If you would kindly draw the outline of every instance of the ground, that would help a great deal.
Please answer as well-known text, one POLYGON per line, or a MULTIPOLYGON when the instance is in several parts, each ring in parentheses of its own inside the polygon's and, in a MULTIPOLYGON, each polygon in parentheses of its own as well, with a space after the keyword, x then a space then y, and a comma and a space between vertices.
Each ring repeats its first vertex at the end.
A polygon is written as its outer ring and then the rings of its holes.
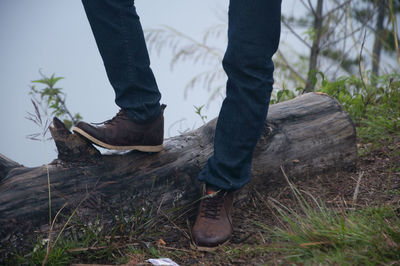
MULTIPOLYGON (((151 265, 145 261, 150 258, 168 257, 181 265, 262 265, 287 264, 286 258, 288 254, 276 249, 271 237, 271 229, 286 228, 275 207, 278 202, 287 208, 301 213, 301 208, 293 190, 285 180, 279 188, 261 193, 253 187, 248 198, 241 202, 236 202, 233 215, 234 231, 231 241, 226 245, 212 252, 203 252, 197 251, 191 246, 190 237, 190 228, 195 218, 196 212, 195 206, 179 217, 154 221, 139 216, 130 225, 135 227, 135 233, 126 234, 126 223, 114 224, 110 227, 101 226, 101 220, 89 225, 83 225, 78 222, 71 223, 70 227, 65 230, 66 234, 59 242, 60 250, 53 248, 53 255, 49 256, 48 265, 68 265, 72 263, 83 264, 98 264, 151 265)), ((391 205, 400 217, 400 159, 398 153, 400 142, 397 138, 393 145, 374 148, 369 147, 368 144, 359 144, 360 155, 355 171, 328 173, 311 178, 300 178, 291 181, 302 194, 307 202, 312 202, 314 197, 319 202, 323 202, 328 208, 342 211, 360 209, 370 206, 391 205)), ((42 252, 26 253, 8 264, 24 261, 33 265, 41 265, 46 249, 46 245, 35 244, 42 252)), ((400 264, 399 260, 394 263, 400 264)))
MULTIPOLYGON (((280 225, 275 213, 271 208, 268 199, 272 198, 287 206, 294 208, 299 208, 297 202, 288 184, 277 190, 268 192, 268 195, 260 195, 256 190, 253 196, 247 203, 236 207, 233 217, 234 225, 234 232, 233 237, 229 245, 213 253, 194 252, 190 250, 189 242, 178 229, 173 232, 166 230, 164 239, 170 240, 165 247, 183 249, 184 256, 174 259, 183 265, 201 264, 210 265, 238 264, 245 265, 275 264, 282 263, 282 259, 280 255, 267 249, 269 242, 268 235, 263 232, 257 224, 265 224, 272 228, 280 225)), ((318 176, 314 179, 302 180, 297 180, 293 182, 297 189, 306 191, 315 197, 323 201, 328 206, 344 208, 360 208, 364 206, 387 204, 396 207, 400 216, 400 161, 398 157, 395 163, 390 166, 390 160, 387 155, 387 146, 373 151, 366 156, 360 157, 355 172, 338 172, 318 176), (360 175, 359 188, 356 199, 353 201, 355 191, 360 175), (397 172, 390 173, 389 168, 397 169, 397 172)), ((181 227, 188 232, 187 227, 181 227)), ((398 148, 400 143, 396 143, 398 148)))

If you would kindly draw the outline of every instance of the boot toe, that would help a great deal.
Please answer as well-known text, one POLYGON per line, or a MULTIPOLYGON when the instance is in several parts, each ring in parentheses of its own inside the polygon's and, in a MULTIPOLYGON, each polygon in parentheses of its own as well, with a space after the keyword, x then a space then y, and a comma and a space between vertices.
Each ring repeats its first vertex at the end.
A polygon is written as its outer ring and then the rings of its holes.
POLYGON ((81 121, 77 123, 72 130, 75 133, 77 133, 81 135, 86 138, 87 138, 91 141, 96 140, 104 141, 104 131, 99 128, 88 123, 81 121))
POLYGON ((229 240, 232 234, 232 230, 222 230, 217 231, 211 230, 193 230, 192 234, 196 245, 202 247, 216 247, 223 244, 229 240))
POLYGON ((77 123, 72 130, 75 132, 81 130, 88 133, 92 132, 94 130, 93 126, 92 126, 89 124, 85 122, 81 121, 77 123))

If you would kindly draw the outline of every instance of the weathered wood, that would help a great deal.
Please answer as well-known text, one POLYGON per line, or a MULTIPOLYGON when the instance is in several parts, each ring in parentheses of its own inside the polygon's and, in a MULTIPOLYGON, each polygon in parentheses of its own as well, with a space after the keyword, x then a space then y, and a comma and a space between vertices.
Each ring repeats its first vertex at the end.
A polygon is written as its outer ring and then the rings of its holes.
POLYGON ((5 178, 9 171, 13 169, 14 168, 21 167, 23 166, 18 163, 13 161, 5 156, 1 154, 0 155, 0 181, 4 178, 5 178))
POLYGON ((67 162, 94 162, 98 160, 101 156, 100 152, 95 148, 90 143, 80 136, 76 134, 72 134, 66 127, 56 116, 53 120, 53 124, 50 128, 50 130, 52 137, 55 142, 58 152, 58 159, 67 162))
MULTIPOLYGON (((87 200, 90 210, 102 209, 105 204, 111 208, 129 210, 146 205, 157 206, 158 210, 188 203, 198 198, 200 184, 197 180, 197 175, 213 152, 213 140, 216 118, 199 129, 165 140, 165 151, 153 154, 134 152, 109 154, 98 157, 89 163, 66 163, 58 160, 47 166, 51 182, 53 215, 66 203, 73 207, 82 200, 87 200)), ((262 193, 279 183, 281 178, 280 166, 283 165, 290 177, 308 178, 321 172, 354 168, 357 156, 355 128, 350 118, 335 99, 323 94, 309 93, 289 101, 271 106, 265 128, 254 154, 252 178, 251 184, 240 191, 238 198, 244 197, 250 187, 255 186, 262 193)), ((27 225, 37 226, 48 221, 48 201, 47 170, 46 166, 32 168, 14 167, 0 182, 0 235, 3 239, 16 228, 28 228, 27 225)))

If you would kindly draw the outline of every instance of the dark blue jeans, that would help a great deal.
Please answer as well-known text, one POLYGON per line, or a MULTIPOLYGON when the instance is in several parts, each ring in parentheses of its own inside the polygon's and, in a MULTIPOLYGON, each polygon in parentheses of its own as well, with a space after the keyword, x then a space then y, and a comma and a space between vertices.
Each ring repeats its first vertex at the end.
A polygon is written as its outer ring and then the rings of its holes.
MULTIPOLYGON (((273 82, 273 74, 274 66, 271 58, 278 48, 280 33, 281 0, 230 0, 229 12, 228 45, 223 61, 223 66, 228 78, 226 93, 219 116, 214 139, 214 154, 208 161, 206 166, 199 175, 199 180, 219 188, 230 190, 239 189, 250 181, 252 155, 256 144, 261 134, 268 109, 273 82)), ((116 93, 116 104, 127 111, 130 117, 135 121, 141 123, 152 120, 160 114, 160 94, 153 74, 150 68, 150 62, 141 25, 134 6, 134 0, 82 0, 110 81, 116 93)))

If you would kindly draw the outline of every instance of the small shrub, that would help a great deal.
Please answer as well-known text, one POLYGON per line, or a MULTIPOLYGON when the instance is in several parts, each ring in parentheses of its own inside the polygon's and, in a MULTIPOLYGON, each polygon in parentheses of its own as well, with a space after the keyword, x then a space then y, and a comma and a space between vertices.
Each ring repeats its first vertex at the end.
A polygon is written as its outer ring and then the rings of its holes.
POLYGON ((63 77, 56 77, 54 73, 49 77, 40 72, 42 78, 37 80, 32 81, 30 88, 29 94, 31 95, 33 104, 35 109, 35 113, 28 113, 28 119, 32 121, 41 120, 46 119, 47 122, 52 120, 50 116, 56 116, 63 121, 67 128, 69 129, 77 123, 83 119, 79 113, 72 114, 68 108, 66 104, 66 95, 61 88, 56 87, 57 82, 63 79, 63 77), (44 85, 44 88, 37 88, 36 86, 37 84, 44 85))

